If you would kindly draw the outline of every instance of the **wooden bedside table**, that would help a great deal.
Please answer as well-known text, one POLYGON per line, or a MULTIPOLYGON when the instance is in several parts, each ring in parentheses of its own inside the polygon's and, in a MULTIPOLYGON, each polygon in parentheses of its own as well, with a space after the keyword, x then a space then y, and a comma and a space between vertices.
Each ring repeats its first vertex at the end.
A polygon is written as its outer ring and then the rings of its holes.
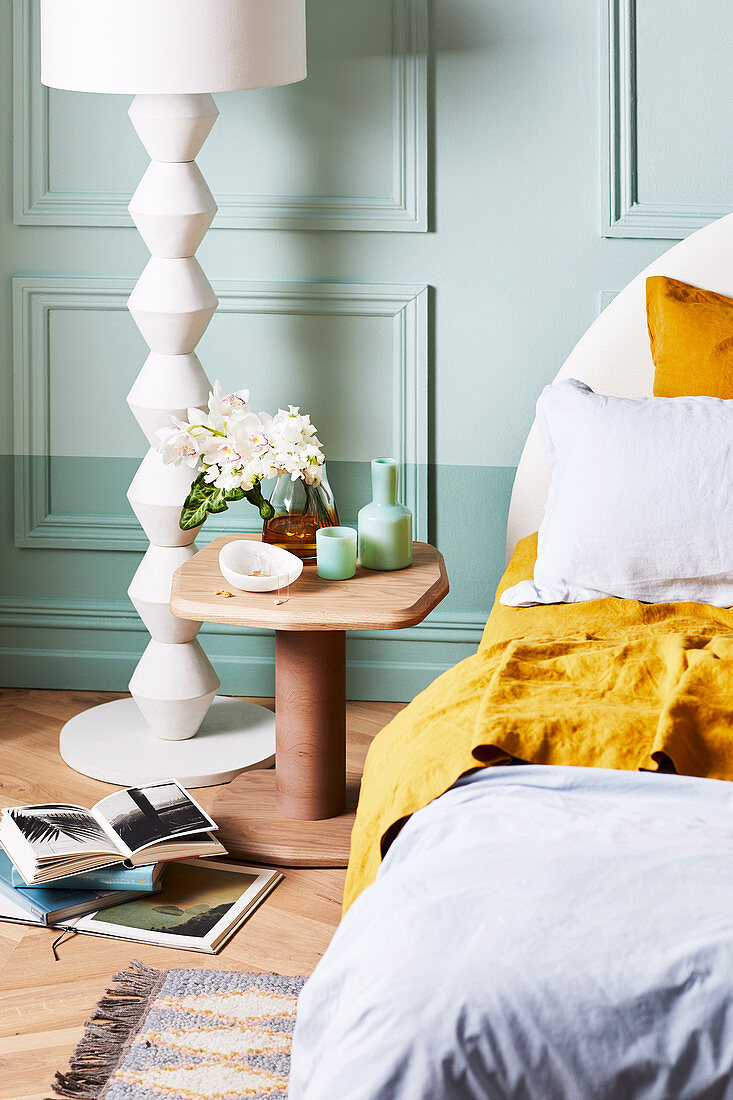
MULTIPOLYGON (((329 582, 318 577, 315 565, 306 565, 299 579, 280 595, 285 601, 276 605, 277 593, 235 593, 230 599, 215 594, 229 589, 218 567, 219 550, 233 538, 226 536, 215 540, 175 571, 171 595, 171 611, 180 618, 273 629, 275 633, 276 721, 276 771, 248 771, 235 778, 218 797, 214 810, 223 843, 233 855, 291 866, 346 866, 354 813, 346 811, 346 734, 345 643, 347 630, 397 629, 417 625, 447 595, 449 585, 442 555, 429 544, 414 542, 412 567, 387 573, 358 568, 354 579, 329 582)), ((259 541, 259 535, 233 536, 259 541)))

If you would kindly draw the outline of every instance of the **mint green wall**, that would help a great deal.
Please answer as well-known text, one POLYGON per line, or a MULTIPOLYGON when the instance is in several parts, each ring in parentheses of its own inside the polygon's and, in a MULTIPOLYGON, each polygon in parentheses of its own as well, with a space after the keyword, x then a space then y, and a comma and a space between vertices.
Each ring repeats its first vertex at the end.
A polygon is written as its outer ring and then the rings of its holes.
MULTIPOLYGON (((368 459, 375 453, 396 453, 405 463, 405 495, 420 531, 443 550, 451 579, 451 594, 424 625, 398 634, 353 636, 349 649, 349 691, 353 697, 408 699, 441 671, 475 649, 503 566, 504 531, 512 479, 537 396, 597 312, 603 295, 619 289, 665 246, 733 206, 724 149, 711 135, 726 132, 725 98, 713 90, 728 79, 726 0, 711 0, 704 11, 654 0, 461 0, 308 0, 310 77, 293 88, 219 96, 221 116, 199 159, 221 210, 198 255, 223 304, 198 350, 210 377, 250 387, 256 408, 298 401, 313 413, 347 522, 368 494, 368 459), (680 85, 694 88, 698 101, 676 95, 680 85)), ((124 209, 147 160, 126 116, 127 99, 42 91, 38 79, 36 0, 0 0, 0 494, 5 522, 0 533, 0 657, 3 684, 123 690, 147 637, 124 594, 145 542, 123 495, 145 443, 123 400, 145 356, 145 346, 123 304, 147 254, 124 209)), ((272 638, 262 633, 207 627, 200 636, 228 692, 268 693, 272 690, 272 638)), ((254 513, 242 505, 201 536, 253 526, 254 513)))

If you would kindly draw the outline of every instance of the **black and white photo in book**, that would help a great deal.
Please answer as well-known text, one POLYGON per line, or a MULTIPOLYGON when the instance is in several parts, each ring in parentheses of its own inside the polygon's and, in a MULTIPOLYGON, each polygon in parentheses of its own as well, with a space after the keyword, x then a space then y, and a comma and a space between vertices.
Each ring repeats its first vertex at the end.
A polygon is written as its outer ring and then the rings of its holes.
POLYGON ((97 813, 109 824, 131 852, 161 841, 216 829, 216 824, 191 797, 177 781, 170 780, 142 787, 119 791, 101 800, 96 807, 97 813))
POLYGON ((9 815, 30 846, 36 858, 44 859, 70 855, 83 851, 96 850, 104 851, 111 848, 110 839, 87 809, 66 804, 48 804, 7 810, 9 815))

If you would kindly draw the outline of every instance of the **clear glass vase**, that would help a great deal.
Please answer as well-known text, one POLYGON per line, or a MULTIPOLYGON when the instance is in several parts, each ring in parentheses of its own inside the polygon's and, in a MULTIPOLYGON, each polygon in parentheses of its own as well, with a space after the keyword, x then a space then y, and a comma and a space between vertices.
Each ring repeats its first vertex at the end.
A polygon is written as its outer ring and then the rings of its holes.
POLYGON ((316 558, 316 531, 320 528, 339 525, 338 509, 323 466, 321 483, 317 486, 308 485, 300 478, 294 482, 288 474, 279 476, 269 501, 275 512, 274 517, 265 521, 263 527, 263 542, 282 547, 305 561, 316 558))

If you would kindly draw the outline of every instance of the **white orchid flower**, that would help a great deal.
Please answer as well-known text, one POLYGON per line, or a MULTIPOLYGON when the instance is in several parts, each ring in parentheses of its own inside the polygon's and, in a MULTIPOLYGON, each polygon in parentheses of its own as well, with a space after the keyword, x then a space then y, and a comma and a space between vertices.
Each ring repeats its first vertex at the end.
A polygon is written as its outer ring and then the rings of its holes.
POLYGON ((250 412, 249 405, 249 389, 238 390, 228 394, 224 391, 219 381, 217 380, 209 397, 208 405, 210 414, 213 420, 238 419, 245 416, 250 412))
POLYGON ((241 465, 243 459, 235 441, 228 435, 224 436, 219 434, 209 434, 198 440, 203 461, 208 465, 216 465, 221 467, 241 465))
POLYGON ((156 433, 159 442, 155 446, 160 453, 165 463, 177 466, 186 465, 193 469, 198 466, 200 454, 196 439, 192 435, 187 424, 172 417, 173 425, 169 428, 160 428, 156 433))
POLYGON ((227 423, 227 438, 236 442, 236 447, 245 455, 259 451, 269 446, 269 441, 260 418, 257 414, 250 412, 245 416, 227 423))
POLYGON ((248 429, 250 442, 253 448, 257 451, 261 453, 269 449, 271 445, 268 437, 261 423, 259 426, 248 429))

